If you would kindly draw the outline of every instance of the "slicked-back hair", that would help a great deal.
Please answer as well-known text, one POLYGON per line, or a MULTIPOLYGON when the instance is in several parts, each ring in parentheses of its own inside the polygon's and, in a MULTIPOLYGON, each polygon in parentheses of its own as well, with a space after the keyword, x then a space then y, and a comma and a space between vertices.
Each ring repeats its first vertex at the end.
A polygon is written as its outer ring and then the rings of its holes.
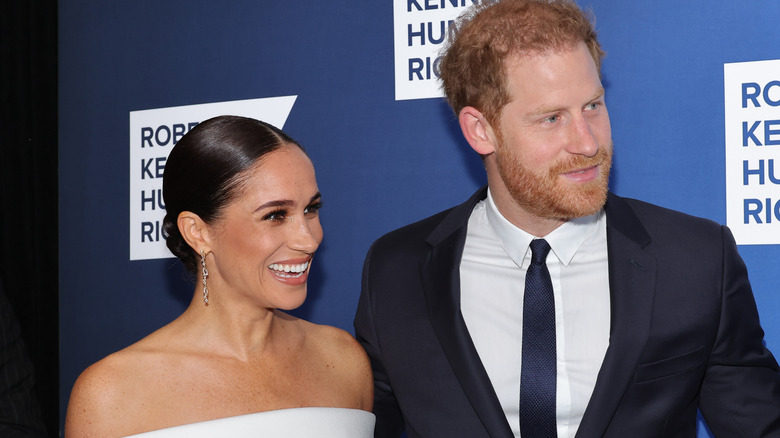
POLYGON ((177 256, 191 272, 196 272, 199 264, 199 255, 186 243, 177 226, 178 217, 181 212, 188 211, 195 213, 206 223, 211 224, 219 219, 224 207, 239 195, 242 183, 248 179, 250 169, 268 154, 286 145, 293 145, 304 150, 298 143, 281 130, 267 123, 250 118, 235 116, 218 116, 200 123, 181 138, 172 150, 166 161, 163 179, 163 196, 166 209, 163 228, 167 235, 166 244, 173 254, 177 256))

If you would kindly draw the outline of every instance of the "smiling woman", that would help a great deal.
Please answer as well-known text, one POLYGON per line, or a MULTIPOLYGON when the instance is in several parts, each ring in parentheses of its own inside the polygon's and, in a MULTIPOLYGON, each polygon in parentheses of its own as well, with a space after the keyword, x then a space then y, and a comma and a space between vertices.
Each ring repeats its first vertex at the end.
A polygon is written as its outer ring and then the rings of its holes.
POLYGON ((288 144, 268 154, 249 169, 236 185, 234 198, 221 211, 218 218, 211 224, 204 222, 196 213, 185 211, 178 214, 177 226, 188 246, 201 255, 206 266, 211 266, 209 280, 213 289, 221 292, 212 298, 219 303, 227 302, 229 306, 241 300, 248 300, 263 308, 294 309, 301 305, 306 295, 306 283, 311 260, 322 239, 323 234, 319 219, 320 197, 312 164, 300 147, 288 144))
POLYGON ((372 376, 366 355, 351 335, 339 329, 309 323, 281 312, 299 307, 305 299, 311 263, 324 234, 318 218, 321 201, 312 164, 301 146, 279 129, 257 120, 224 115, 201 123, 179 141, 167 160, 163 188, 167 212, 164 222, 169 249, 198 277, 192 300, 186 311, 177 319, 142 340, 90 366, 78 379, 70 396, 64 436, 124 436, 155 431, 150 436, 206 436, 218 429, 233 437, 272 428, 284 436, 329 436, 372 437, 374 418, 372 413, 372 376))

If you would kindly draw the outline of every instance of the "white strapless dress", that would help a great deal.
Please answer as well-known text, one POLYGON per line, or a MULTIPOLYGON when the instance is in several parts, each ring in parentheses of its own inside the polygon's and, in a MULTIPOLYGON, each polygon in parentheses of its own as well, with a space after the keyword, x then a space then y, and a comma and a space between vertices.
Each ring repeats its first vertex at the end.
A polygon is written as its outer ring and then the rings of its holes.
POLYGON ((308 407, 277 410, 230 417, 177 426, 134 435, 133 438, 193 438, 218 437, 244 438, 267 437, 300 438, 372 438, 375 424, 375 415, 362 410, 339 408, 308 407))

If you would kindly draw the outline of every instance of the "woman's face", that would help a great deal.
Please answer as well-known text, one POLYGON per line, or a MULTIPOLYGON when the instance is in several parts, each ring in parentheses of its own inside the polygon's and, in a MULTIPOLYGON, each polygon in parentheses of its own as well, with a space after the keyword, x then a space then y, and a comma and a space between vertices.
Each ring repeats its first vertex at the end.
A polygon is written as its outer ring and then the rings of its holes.
POLYGON ((286 145, 263 157, 258 164, 248 170, 248 179, 239 185, 239 195, 223 209, 220 220, 208 227, 212 252, 207 258, 208 277, 210 296, 218 302, 223 298, 236 297, 249 300, 265 308, 294 309, 302 304, 306 296, 306 287, 312 256, 322 240, 323 233, 319 220, 321 197, 317 186, 313 165, 304 152, 294 145, 286 145))

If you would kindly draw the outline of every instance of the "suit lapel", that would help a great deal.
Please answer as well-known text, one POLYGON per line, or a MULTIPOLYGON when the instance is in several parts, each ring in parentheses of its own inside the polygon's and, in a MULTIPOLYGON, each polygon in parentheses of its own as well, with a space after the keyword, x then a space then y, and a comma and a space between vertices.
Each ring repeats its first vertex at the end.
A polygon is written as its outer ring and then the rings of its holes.
MULTIPOLYGON (((607 236, 611 306, 610 342, 590 400, 576 437, 603 436, 632 377, 649 332, 655 285, 656 260, 643 249, 652 240, 628 204, 617 196, 610 193, 607 204, 607 236)), ((419 266, 430 321, 448 360, 463 390, 490 436, 495 437, 513 437, 512 433, 491 383, 470 337, 460 310, 460 287, 459 266, 465 242, 468 218, 475 204, 486 196, 484 187, 465 203, 453 209, 427 239, 431 249, 419 266)))
POLYGON ((484 187, 465 203, 452 210, 427 240, 432 249, 420 264, 420 271, 429 318, 445 354, 464 392, 480 420, 491 437, 513 437, 512 433, 491 383, 471 339, 461 313, 460 304, 460 281, 459 266, 465 242, 468 219, 475 204, 486 196, 484 187))
POLYGON ((576 437, 603 436, 631 379, 648 336, 651 321, 656 277, 656 259, 643 249, 651 240, 638 218, 624 200, 610 193, 606 207, 607 217, 607 237, 611 307, 610 342, 590 400, 577 433, 576 437))

